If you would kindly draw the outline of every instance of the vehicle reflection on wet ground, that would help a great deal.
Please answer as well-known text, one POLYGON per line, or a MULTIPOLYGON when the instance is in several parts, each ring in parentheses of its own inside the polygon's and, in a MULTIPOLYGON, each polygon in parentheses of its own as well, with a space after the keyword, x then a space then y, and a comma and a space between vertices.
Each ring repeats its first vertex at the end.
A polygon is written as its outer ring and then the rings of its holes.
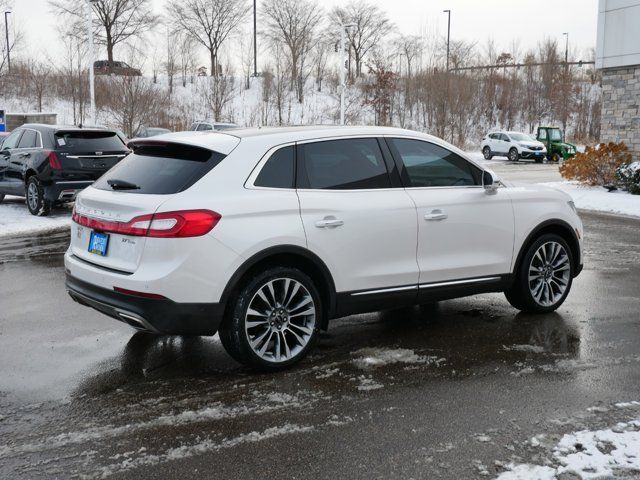
POLYGON ((0 314, 0 478, 65 478, 74 476, 126 478, 212 478, 264 478, 268 476, 295 478, 470 478, 499 473, 507 461, 527 461, 542 454, 527 443, 532 436, 544 433, 549 437, 583 427, 614 424, 639 413, 632 409, 613 409, 615 402, 640 400, 640 328, 639 299, 640 221, 590 214, 584 216, 587 234, 585 270, 577 279, 567 302, 554 314, 535 316, 518 313, 497 293, 418 307, 343 318, 332 322, 329 332, 322 334, 310 356, 294 369, 274 374, 257 373, 240 366, 227 356, 216 337, 157 337, 135 332, 117 322, 73 303, 65 294, 61 255, 67 244, 64 232, 42 238, 0 240, 0 252, 14 251, 15 259, 0 264, 0 283, 3 293, 0 314))

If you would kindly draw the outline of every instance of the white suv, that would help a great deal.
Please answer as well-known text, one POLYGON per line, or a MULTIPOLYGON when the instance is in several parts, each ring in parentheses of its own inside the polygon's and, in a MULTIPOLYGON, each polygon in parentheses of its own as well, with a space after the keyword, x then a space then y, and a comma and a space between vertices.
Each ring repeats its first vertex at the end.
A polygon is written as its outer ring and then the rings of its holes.
POLYGON ((582 266, 582 224, 568 195, 546 187, 508 187, 456 148, 432 136, 405 130, 377 127, 300 127, 276 129, 240 129, 208 134, 169 134, 160 139, 135 140, 131 154, 78 196, 73 217, 70 248, 65 256, 67 290, 74 299, 141 330, 162 334, 212 335, 218 332, 223 345, 236 360, 263 369, 278 369, 296 362, 308 351, 319 329, 326 329, 330 319, 350 314, 431 302, 485 292, 505 292, 509 302, 518 309, 546 313, 561 306, 582 266))
POLYGON ((538 163, 542 162, 547 154, 546 148, 544 144, 526 134, 520 132, 506 131, 496 131, 488 134, 482 139, 481 146, 481 151, 485 159, 489 160, 494 156, 506 156, 509 160, 514 162, 520 159, 533 159, 538 163))

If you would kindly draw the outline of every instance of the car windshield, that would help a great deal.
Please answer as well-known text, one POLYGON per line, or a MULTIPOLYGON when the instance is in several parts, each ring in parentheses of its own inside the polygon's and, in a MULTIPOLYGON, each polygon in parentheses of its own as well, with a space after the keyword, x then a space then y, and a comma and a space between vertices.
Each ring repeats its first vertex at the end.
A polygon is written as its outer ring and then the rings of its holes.
POLYGON ((560 130, 558 129, 552 129, 554 130, 550 130, 549 135, 550 133, 550 139, 553 141, 560 141, 562 140, 562 136, 560 130))
POLYGON ((120 137, 113 131, 84 131, 79 130, 75 131, 60 131, 55 134, 57 149, 71 153, 102 151, 100 152, 126 151, 127 149, 120 137))
POLYGON ((516 133, 510 132, 509 135, 510 136, 512 140, 519 141, 529 141, 530 139, 529 137, 521 133, 516 133))
POLYGON ((167 133, 170 133, 170 130, 161 128, 148 128, 146 131, 148 137, 155 136, 167 133))

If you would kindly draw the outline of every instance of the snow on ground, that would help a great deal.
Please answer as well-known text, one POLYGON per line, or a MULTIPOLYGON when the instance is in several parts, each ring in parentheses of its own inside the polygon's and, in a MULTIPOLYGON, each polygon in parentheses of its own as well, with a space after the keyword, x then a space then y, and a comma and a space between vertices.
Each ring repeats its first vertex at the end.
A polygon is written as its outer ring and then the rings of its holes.
POLYGON ((581 209, 620 214, 640 217, 640 195, 632 195, 623 191, 619 191, 609 192, 602 187, 592 187, 580 185, 575 182, 563 181, 565 182, 556 182, 542 183, 541 185, 548 186, 559 189, 569 194, 573 199, 577 208, 581 209))
POLYGON ((11 196, 7 196, 0 205, 0 237, 4 236, 37 232, 43 232, 63 228, 70 224, 70 207, 54 209, 51 215, 46 217, 40 217, 31 215, 26 206, 23 198, 11 196))
POLYGON ((518 465, 512 463, 508 465, 509 471, 503 473, 498 476, 497 480, 517 480, 521 479, 536 480, 548 480, 560 478, 578 478, 583 480, 601 478, 617 478, 628 473, 640 471, 640 419, 627 422, 621 422, 610 428, 598 430, 586 430, 565 434, 553 449, 553 463, 558 466, 522 464, 518 465))
POLYGON ((446 360, 435 356, 423 356, 416 354, 413 350, 407 349, 364 348, 353 352, 353 354, 356 358, 352 361, 356 367, 363 369, 369 369, 395 363, 416 364, 434 364, 438 365, 446 360))

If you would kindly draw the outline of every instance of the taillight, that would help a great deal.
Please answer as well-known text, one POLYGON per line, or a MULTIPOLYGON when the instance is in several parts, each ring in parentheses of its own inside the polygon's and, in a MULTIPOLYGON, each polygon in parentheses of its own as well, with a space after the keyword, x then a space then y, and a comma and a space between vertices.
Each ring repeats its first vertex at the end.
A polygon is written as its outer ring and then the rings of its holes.
POLYGON ((72 218, 77 224, 99 231, 132 236, 141 236, 163 238, 181 238, 202 236, 209 232, 215 227, 222 217, 219 213, 207 210, 188 210, 184 211, 167 212, 138 216, 126 223, 106 221, 84 216, 74 211, 72 218))
POLYGON ((55 170, 62 170, 62 166, 60 162, 59 158, 55 152, 51 151, 48 155, 48 162, 51 168, 55 170))
POLYGON ((154 299, 167 299, 162 295, 156 294, 154 293, 135 291, 115 286, 114 285, 113 290, 119 293, 135 296, 143 298, 154 299))

